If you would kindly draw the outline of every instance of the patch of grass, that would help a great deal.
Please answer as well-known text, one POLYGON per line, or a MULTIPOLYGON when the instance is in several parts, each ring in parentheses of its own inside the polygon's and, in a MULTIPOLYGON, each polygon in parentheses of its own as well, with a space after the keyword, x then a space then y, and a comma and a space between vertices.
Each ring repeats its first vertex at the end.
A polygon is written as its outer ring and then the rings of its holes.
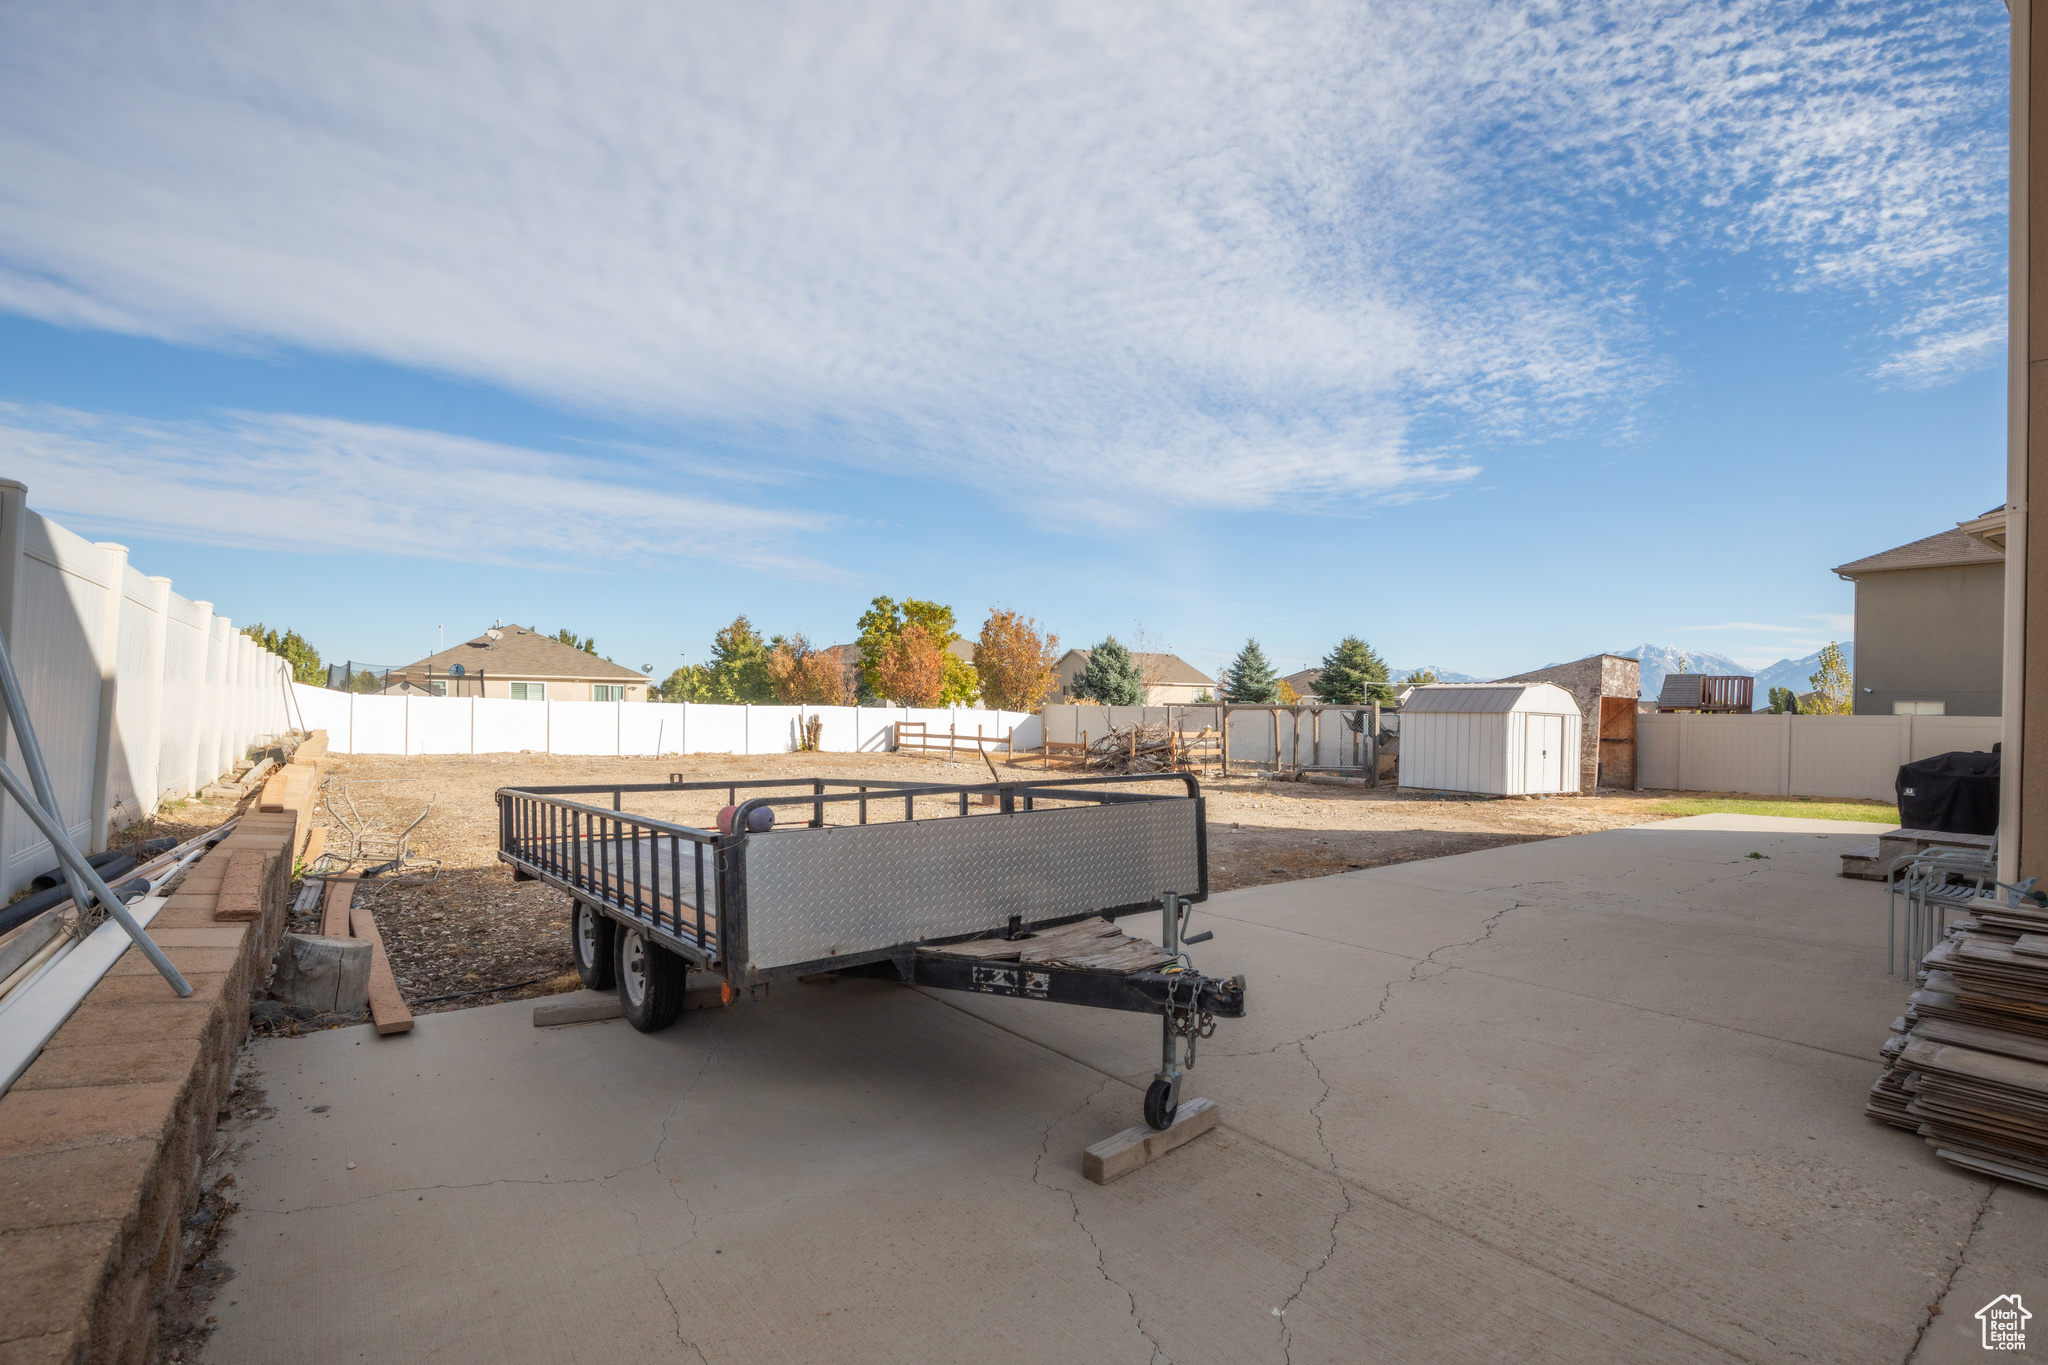
POLYGON ((1727 813, 1796 818, 1868 822, 1896 826, 1900 823, 1897 805, 1876 802, 1832 801, 1807 798, 1759 799, 1702 797, 1698 798, 1677 798, 1660 802, 1653 808, 1660 814, 1679 816, 1727 813))

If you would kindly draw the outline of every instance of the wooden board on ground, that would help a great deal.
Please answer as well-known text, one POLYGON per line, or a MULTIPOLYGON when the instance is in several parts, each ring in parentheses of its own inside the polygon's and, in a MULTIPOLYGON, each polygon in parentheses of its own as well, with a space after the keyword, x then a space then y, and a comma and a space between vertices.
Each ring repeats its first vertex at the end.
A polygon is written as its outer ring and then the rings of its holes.
POLYGON ((1221 1114, 1214 1101, 1204 1098, 1182 1101, 1176 1113, 1175 1121, 1168 1129, 1156 1130, 1143 1122, 1087 1148, 1083 1157, 1083 1175, 1096 1184, 1106 1184, 1164 1155, 1214 1127, 1221 1114))
POLYGON ((347 873, 327 879, 323 908, 322 935, 328 937, 351 937, 351 904, 358 880, 357 873, 347 873))
POLYGON ((601 992, 585 990, 553 998, 536 1005, 531 1019, 536 1028, 615 1019, 623 1016, 622 1003, 615 992, 601 992))
POLYGON ((354 937, 368 940, 373 947, 369 986, 369 1001, 376 1032, 381 1035, 411 1031, 415 1020, 399 991, 373 917, 368 907, 357 907, 350 912, 350 923, 354 937))

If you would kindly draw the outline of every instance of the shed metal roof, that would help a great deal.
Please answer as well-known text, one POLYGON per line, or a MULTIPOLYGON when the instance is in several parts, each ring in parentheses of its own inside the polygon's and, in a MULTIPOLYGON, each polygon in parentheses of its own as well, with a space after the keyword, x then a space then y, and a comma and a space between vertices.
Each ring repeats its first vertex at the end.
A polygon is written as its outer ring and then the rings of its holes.
POLYGON ((1481 683, 1477 684, 1432 684, 1414 689, 1403 704, 1401 713, 1503 713, 1517 711, 1545 714, 1579 714, 1579 708, 1569 692, 1552 682, 1524 684, 1481 683))

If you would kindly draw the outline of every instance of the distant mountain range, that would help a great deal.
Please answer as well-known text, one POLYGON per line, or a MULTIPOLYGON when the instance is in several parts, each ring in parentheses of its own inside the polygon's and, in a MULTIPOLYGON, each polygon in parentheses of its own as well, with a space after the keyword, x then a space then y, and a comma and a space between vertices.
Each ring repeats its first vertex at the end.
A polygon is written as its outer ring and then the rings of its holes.
POLYGON ((1448 670, 1436 665, 1422 665, 1413 667, 1390 667, 1389 675, 1396 683, 1417 671, 1426 671, 1434 673, 1439 682, 1452 683, 1473 683, 1487 680, 1448 670))
MULTIPOLYGON (((1607 651, 1618 656, 1638 659, 1641 664, 1641 696, 1652 700, 1660 693, 1665 675, 1680 671, 1681 659, 1689 665, 1686 672, 1755 677, 1753 704, 1757 709, 1768 709, 1768 689, 1781 686, 1799 694, 1814 690, 1810 678, 1819 668, 1819 651, 1799 659, 1784 659, 1756 671, 1726 657, 1708 651, 1688 650, 1644 644, 1628 650, 1607 651)), ((1843 642, 1840 646, 1845 659, 1853 669, 1853 642, 1843 642)))
MULTIPOLYGON (((1767 709, 1769 688, 1784 687, 1800 694, 1814 690, 1810 678, 1819 668, 1819 651, 1799 659, 1782 659, 1762 669, 1750 669, 1727 657, 1708 651, 1643 644, 1630 649, 1606 651, 1613 655, 1639 660, 1642 698, 1654 699, 1661 691, 1665 675, 1681 671, 1728 676, 1754 676, 1753 703, 1757 709, 1767 709)), ((1433 666, 1425 665, 1441 682, 1460 683, 1491 681, 1433 666)), ((1390 667, 1390 676, 1397 681, 1413 672, 1415 668, 1390 667)), ((1853 669, 1853 642, 1842 642, 1841 649, 1845 659, 1853 669)))

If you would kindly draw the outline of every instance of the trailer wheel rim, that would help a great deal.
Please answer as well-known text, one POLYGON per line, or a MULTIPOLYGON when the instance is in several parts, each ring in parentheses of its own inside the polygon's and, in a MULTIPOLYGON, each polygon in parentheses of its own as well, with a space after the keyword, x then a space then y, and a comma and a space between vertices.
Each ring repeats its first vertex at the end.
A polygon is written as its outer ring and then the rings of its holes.
POLYGON ((588 967, 596 962, 598 948, 597 939, 597 915, 589 906, 579 904, 576 909, 576 946, 580 964, 588 967))
POLYGON ((636 1007, 644 1002, 647 986, 647 945, 639 931, 628 931, 623 938, 620 976, 630 1002, 636 1007))

